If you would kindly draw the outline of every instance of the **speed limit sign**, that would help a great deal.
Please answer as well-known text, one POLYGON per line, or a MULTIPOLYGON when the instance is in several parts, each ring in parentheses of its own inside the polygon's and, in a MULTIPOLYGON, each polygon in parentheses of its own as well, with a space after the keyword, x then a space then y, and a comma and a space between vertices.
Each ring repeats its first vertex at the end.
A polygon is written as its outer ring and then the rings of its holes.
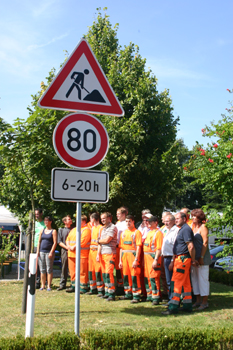
POLYGON ((83 169, 86 169, 94 167, 102 161, 107 153, 108 149, 109 141, 107 132, 103 124, 95 117, 91 115, 83 113, 74 113, 66 116, 59 122, 54 130, 53 137, 53 142, 54 148, 57 154, 63 162, 72 167, 83 169))

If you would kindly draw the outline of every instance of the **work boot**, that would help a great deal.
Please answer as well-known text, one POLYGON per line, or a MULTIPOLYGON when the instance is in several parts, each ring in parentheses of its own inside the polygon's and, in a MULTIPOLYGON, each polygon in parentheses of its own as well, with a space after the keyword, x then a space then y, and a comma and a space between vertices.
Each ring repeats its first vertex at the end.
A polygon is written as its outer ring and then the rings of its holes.
POLYGON ((132 297, 122 296, 121 297, 120 295, 119 300, 132 300, 132 297))
POLYGON ((139 300, 138 299, 134 299, 130 301, 132 302, 130 303, 134 304, 139 303, 139 300))
POLYGON ((66 291, 68 293, 70 293, 75 292, 75 288, 71 286, 72 287, 67 288, 66 291))
POLYGON ((60 291, 66 289, 66 287, 64 286, 59 286, 57 289, 57 291, 60 291))
POLYGON ((109 297, 109 295, 102 295, 101 298, 106 299, 110 298, 109 297))

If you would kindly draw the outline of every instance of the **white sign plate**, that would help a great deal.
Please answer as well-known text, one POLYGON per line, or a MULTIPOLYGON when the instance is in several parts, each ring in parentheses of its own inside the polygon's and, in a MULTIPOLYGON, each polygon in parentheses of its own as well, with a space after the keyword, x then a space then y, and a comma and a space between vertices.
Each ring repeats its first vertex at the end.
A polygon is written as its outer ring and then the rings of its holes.
POLYGON ((66 116, 60 120, 54 130, 53 139, 54 149, 63 162, 72 167, 83 169, 88 169, 93 167, 100 163, 106 156, 108 149, 109 141, 107 131, 102 123, 95 117, 91 115, 82 113, 74 113, 66 116))
POLYGON ((109 177, 107 172, 86 170, 81 170, 61 168, 52 168, 51 187, 51 197, 53 201, 76 202, 105 203, 108 202, 109 177))

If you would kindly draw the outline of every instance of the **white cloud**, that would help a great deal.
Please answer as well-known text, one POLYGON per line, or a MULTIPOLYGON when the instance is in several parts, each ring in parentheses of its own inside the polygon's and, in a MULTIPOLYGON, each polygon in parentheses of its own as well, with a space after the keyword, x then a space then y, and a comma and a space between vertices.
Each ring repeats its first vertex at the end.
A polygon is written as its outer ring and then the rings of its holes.
POLYGON ((36 2, 37 5, 35 6, 33 6, 32 13, 33 17, 38 17, 45 14, 49 14, 47 13, 52 11, 51 10, 56 8, 57 6, 57 1, 55 0, 47 0, 41 1, 41 0, 36 2))
POLYGON ((58 37, 56 37, 52 39, 46 43, 42 44, 39 44, 29 45, 27 48, 28 51, 34 50, 40 48, 42 48, 58 41, 63 39, 64 38, 68 36, 68 34, 64 34, 58 37))

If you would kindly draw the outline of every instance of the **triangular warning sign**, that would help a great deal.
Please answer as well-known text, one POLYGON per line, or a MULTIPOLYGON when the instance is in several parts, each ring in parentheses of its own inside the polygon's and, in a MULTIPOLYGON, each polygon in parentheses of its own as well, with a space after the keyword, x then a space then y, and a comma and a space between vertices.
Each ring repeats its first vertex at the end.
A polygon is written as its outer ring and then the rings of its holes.
POLYGON ((42 108, 75 111, 83 111, 95 114, 101 114, 117 116, 124 116, 124 111, 119 102, 102 69, 88 43, 84 38, 79 43, 57 75, 38 102, 38 106, 42 108))

